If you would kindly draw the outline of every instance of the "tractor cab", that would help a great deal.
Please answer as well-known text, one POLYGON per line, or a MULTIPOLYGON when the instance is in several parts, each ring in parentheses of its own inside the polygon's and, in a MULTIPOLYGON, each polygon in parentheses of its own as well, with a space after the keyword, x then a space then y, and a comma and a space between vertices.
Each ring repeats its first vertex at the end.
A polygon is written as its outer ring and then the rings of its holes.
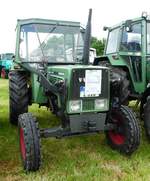
POLYGON ((84 42, 83 38, 85 30, 79 25, 81 24, 77 22, 61 21, 48 20, 36 19, 29 19, 25 20, 18 20, 19 34, 17 42, 18 44, 16 55, 16 59, 21 62, 27 62, 30 64, 38 63, 57 64, 82 64, 83 60, 83 48, 84 42))
POLYGON ((134 90, 135 93, 143 93, 147 85, 147 80, 149 80, 150 78, 150 74, 148 73, 150 69, 150 20, 146 13, 142 13, 142 16, 139 18, 124 21, 121 23, 115 26, 111 27, 105 27, 104 30, 108 30, 108 36, 105 49, 104 54, 105 59, 109 59, 109 62, 114 66, 121 67, 131 76, 127 77, 132 81, 132 85, 131 86, 134 90), (146 66, 147 68, 147 74, 146 71, 146 66))

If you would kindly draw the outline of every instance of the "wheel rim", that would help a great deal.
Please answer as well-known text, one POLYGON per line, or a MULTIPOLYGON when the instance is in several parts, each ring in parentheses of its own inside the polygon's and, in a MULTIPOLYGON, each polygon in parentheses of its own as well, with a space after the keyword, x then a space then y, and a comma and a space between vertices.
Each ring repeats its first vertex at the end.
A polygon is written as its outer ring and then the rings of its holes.
POLYGON ((6 77, 6 73, 4 69, 2 69, 1 72, 1 77, 4 78, 6 77))
POLYGON ((117 145, 121 145, 124 144, 125 140, 125 135, 122 133, 124 133, 123 122, 123 118, 121 114, 114 114, 113 116, 112 114, 112 119, 113 123, 115 123, 117 127, 115 130, 111 130, 108 132, 109 136, 113 143, 117 145))
POLYGON ((24 161, 26 157, 26 151, 25 146, 24 135, 23 130, 24 129, 20 128, 20 144, 21 154, 24 161))

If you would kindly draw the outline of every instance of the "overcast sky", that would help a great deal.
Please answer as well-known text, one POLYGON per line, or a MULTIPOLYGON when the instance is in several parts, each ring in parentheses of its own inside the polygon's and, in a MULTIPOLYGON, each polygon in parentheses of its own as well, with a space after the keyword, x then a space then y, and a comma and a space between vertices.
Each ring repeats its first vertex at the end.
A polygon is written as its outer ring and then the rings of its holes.
POLYGON ((15 48, 15 30, 17 19, 34 18, 58 19, 63 20, 80 21, 84 26, 87 21, 88 11, 89 7, 93 9, 92 24, 92 35, 100 39, 107 36, 102 30, 103 26, 110 26, 118 23, 123 20, 141 16, 142 11, 146 11, 150 13, 150 0, 144 0, 140 1, 136 0, 95 0, 1 0, 0 7, 0 24, 1 22, 0 31, 0 53, 7 52, 14 52, 15 48))

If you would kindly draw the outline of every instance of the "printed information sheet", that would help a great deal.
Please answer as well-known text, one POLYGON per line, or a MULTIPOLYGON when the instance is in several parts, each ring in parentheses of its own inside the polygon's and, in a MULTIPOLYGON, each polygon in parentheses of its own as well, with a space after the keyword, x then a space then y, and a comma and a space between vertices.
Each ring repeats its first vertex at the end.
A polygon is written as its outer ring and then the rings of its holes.
POLYGON ((92 97, 99 96, 100 93, 101 95, 101 86, 102 74, 102 70, 86 70, 85 75, 85 97, 92 97))

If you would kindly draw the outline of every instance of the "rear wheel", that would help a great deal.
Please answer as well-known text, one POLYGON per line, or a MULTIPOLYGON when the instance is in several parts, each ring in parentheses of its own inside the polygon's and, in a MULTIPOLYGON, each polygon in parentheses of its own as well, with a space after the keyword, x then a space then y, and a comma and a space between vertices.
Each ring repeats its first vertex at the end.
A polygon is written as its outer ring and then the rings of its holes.
POLYGON ((40 145, 40 134, 38 126, 38 124, 36 121, 35 117, 33 117, 31 113, 24 113, 19 116, 18 126, 19 128, 19 137, 20 145, 21 157, 23 162, 23 166, 26 171, 35 171, 39 169, 41 162, 40 145))
POLYGON ((108 143, 112 148, 117 150, 124 154, 131 155, 138 147, 140 143, 140 129, 134 113, 126 106, 123 106, 123 104, 119 110, 112 110, 112 111, 109 122, 115 124, 116 127, 115 130, 110 130, 106 132, 106 137, 108 141, 108 143))
POLYGON ((124 71, 124 70, 117 68, 112 67, 111 70, 111 74, 112 80, 116 78, 117 77, 119 78, 120 77, 121 88, 120 97, 121 104, 126 105, 130 104, 129 103, 129 99, 128 101, 130 91, 129 90, 129 81, 127 77, 127 72, 124 71))
POLYGON ((144 107, 147 101, 148 96, 150 96, 150 88, 149 86, 143 94, 141 98, 140 109, 140 118, 143 119, 144 117, 144 107))
POLYGON ((150 141, 150 96, 148 96, 147 99, 146 103, 144 105, 144 124, 146 135, 149 141, 150 141))
MULTIPOLYGON (((120 80, 121 86, 121 90, 120 88, 121 93, 120 94, 121 94, 120 98, 121 104, 126 105, 130 104, 129 103, 129 100, 128 99, 130 91, 129 90, 129 83, 130 83, 127 77, 127 72, 125 72, 122 68, 118 68, 111 66, 111 64, 107 61, 100 61, 98 64, 98 65, 105 66, 110 68, 110 77, 111 85, 112 87, 115 80, 120 80)), ((118 93, 119 95, 119 90, 118 89, 118 93)))
POLYGON ((13 71, 9 73, 9 115, 10 123, 16 125, 18 124, 18 116, 23 113, 28 112, 28 93, 27 82, 27 78, 24 72, 21 72, 13 71))

